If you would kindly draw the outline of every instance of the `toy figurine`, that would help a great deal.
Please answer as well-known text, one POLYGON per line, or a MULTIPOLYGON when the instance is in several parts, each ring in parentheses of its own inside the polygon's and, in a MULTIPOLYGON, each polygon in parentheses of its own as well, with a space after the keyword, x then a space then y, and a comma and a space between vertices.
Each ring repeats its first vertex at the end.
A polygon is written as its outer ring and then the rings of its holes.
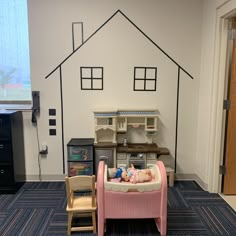
POLYGON ((119 167, 117 168, 108 168, 108 177, 111 178, 120 178, 122 177, 122 173, 126 171, 124 167, 119 167))
POLYGON ((124 181, 128 182, 128 181, 135 184, 136 183, 141 183, 145 182, 150 181, 154 178, 150 169, 135 169, 132 163, 131 166, 131 167, 126 170, 128 171, 123 171, 121 177, 124 181))
POLYGON ((135 168, 132 163, 131 166, 131 167, 126 170, 124 167, 112 168, 108 168, 108 177, 111 178, 119 178, 121 182, 122 181, 129 182, 136 184, 134 183, 141 183, 149 181, 151 181, 154 177, 150 169, 135 169, 135 168))

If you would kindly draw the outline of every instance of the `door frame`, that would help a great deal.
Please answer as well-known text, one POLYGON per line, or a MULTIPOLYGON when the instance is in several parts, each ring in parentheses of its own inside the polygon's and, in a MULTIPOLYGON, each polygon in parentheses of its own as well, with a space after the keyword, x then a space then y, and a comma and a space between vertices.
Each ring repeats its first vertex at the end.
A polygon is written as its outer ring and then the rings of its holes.
POLYGON ((208 179, 208 191, 217 193, 221 192, 222 182, 222 176, 219 171, 219 167, 223 161, 224 148, 225 134, 225 112, 223 109, 223 101, 225 97, 225 91, 227 83, 226 69, 227 67, 227 57, 228 23, 228 19, 236 15, 236 1, 226 1, 226 3, 220 6, 216 10, 216 36, 215 40, 214 61, 213 71, 212 90, 212 95, 211 102, 212 100, 210 123, 210 137, 209 144, 208 179))

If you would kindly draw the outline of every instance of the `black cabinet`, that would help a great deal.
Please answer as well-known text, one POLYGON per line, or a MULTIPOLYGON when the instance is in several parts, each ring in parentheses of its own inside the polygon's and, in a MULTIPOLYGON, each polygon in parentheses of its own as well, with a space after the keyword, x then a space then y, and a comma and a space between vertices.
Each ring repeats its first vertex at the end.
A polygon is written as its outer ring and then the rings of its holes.
POLYGON ((25 168, 24 147, 23 124, 22 112, 18 111, 0 111, 0 192, 2 193, 15 192, 25 181, 25 168))
POLYGON ((93 175, 94 173, 94 139, 90 138, 74 138, 70 140, 70 141, 67 145, 67 149, 68 155, 67 159, 68 167, 68 176, 85 175, 93 175))

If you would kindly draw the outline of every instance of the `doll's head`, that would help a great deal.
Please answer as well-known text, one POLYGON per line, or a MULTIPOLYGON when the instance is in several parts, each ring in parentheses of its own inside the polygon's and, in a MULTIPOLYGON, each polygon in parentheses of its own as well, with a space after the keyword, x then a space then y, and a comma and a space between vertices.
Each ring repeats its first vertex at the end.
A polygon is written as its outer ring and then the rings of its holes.
POLYGON ((123 171, 121 175, 121 179, 126 182, 130 181, 129 180, 129 177, 127 172, 125 171, 123 171))

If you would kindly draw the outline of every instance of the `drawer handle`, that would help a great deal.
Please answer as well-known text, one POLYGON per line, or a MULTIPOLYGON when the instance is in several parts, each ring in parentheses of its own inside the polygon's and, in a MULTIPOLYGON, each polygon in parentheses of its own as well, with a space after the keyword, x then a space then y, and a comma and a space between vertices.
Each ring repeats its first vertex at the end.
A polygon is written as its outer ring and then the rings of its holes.
POLYGON ((0 144, 0 148, 3 149, 4 148, 4 144, 0 144))
POLYGON ((0 174, 4 174, 5 173, 4 169, 1 169, 0 172, 0 174))

